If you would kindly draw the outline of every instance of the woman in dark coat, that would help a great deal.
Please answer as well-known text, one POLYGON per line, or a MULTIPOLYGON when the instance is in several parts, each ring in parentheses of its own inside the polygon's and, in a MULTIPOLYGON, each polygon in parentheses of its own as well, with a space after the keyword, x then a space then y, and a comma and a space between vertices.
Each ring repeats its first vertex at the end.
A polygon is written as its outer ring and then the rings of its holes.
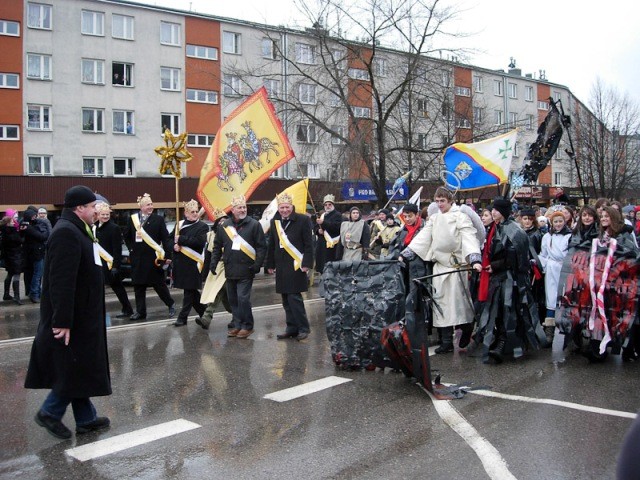
POLYGON ((0 227, 0 231, 2 238, 2 244, 3 256, 7 273, 4 285, 4 293, 3 300, 11 300, 20 305, 24 305, 21 300, 19 291, 20 275, 23 271, 24 267, 23 244, 24 240, 23 232, 19 229, 18 212, 12 209, 8 209, 0 227), (14 297, 10 296, 10 287, 13 286, 14 297))
POLYGON ((173 326, 186 326, 188 316, 193 306, 199 316, 203 316, 207 306, 200 303, 202 283, 202 272, 204 260, 204 248, 206 244, 208 227, 205 223, 199 220, 199 206, 195 200, 191 200, 184 207, 185 219, 176 226, 179 230, 177 237, 175 229, 172 235, 175 239, 173 269, 174 287, 184 289, 184 294, 182 307, 173 326))

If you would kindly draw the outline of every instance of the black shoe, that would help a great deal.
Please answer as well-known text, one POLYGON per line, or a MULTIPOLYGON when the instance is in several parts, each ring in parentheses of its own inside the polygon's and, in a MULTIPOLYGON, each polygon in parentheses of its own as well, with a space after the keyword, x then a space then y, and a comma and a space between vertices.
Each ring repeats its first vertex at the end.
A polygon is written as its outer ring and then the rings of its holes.
POLYGON ((233 329, 235 328, 233 320, 232 322, 228 323, 227 328, 229 329, 233 329))
POLYGON ((173 324, 174 327, 177 327, 186 326, 187 322, 186 321, 182 321, 176 320, 173 324))
POLYGON ((493 359, 497 364, 501 364, 505 358, 503 358, 505 347, 506 341, 503 339, 499 339, 496 343, 495 347, 488 352, 489 357, 493 359))
POLYGON ((4 294, 3 299, 5 301, 9 301, 13 300, 13 297, 12 296, 8 294, 4 294))
POLYGON ((453 352, 454 350, 453 344, 444 344, 444 342, 441 346, 437 347, 434 351, 436 354, 440 354, 449 353, 453 352))
POLYGON ((52 435, 57 438, 64 439, 68 439, 72 437, 72 433, 61 421, 49 416, 44 414, 39 410, 35 417, 35 422, 39 425, 43 427, 52 435))
POLYGON ((137 312, 130 316, 130 320, 135 321, 143 320, 146 319, 146 315, 141 315, 141 314, 137 312))
POLYGON ((16 303, 18 305, 24 305, 24 302, 20 299, 21 298, 16 296, 16 297, 13 298, 14 303, 16 303))
POLYGON ((297 339, 295 340, 301 341, 307 339, 309 335, 309 332, 300 332, 295 338, 297 339))
POLYGON ((169 311, 168 313, 170 319, 176 315, 175 303, 169 307, 169 311))
POLYGON ((286 333, 276 335, 277 340, 282 340, 290 338, 297 338, 298 334, 296 333, 288 333, 284 332, 286 333))
POLYGON ((461 327, 462 333, 459 340, 459 348, 462 349, 466 348, 470 343, 473 331, 473 323, 468 323, 470 324, 465 324, 461 327))
POLYGON ((96 417, 96 419, 89 423, 81 426, 79 425, 76 426, 76 434, 83 434, 102 430, 110 427, 110 421, 108 417, 96 417))
POLYGON ((133 312, 121 312, 121 313, 115 316, 115 318, 130 318, 133 314, 133 312))
POLYGON ((29 296, 30 299, 32 303, 36 304, 40 303, 40 299, 37 297, 33 296, 29 296))
POLYGON ((203 322, 201 317, 196 317, 195 322, 198 325, 205 330, 208 330, 209 326, 203 322))

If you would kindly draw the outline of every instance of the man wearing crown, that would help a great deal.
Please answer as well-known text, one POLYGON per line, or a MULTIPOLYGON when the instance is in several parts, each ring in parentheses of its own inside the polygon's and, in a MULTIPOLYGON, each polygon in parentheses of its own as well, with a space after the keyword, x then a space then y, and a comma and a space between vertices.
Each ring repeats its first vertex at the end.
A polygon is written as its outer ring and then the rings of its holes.
POLYGON ((247 338, 254 332, 254 322, 251 303, 251 291, 254 277, 260 270, 266 254, 265 235, 259 222, 247 215, 247 208, 245 196, 241 195, 232 199, 231 217, 219 223, 215 237, 210 266, 210 272, 215 275, 219 261, 223 261, 225 272, 227 293, 233 316, 233 328, 229 329, 227 333, 228 337, 247 338))
POLYGON ((304 340, 309 336, 310 328, 301 293, 307 291, 308 283, 307 272, 313 267, 312 224, 306 215, 295 213, 291 194, 284 192, 277 196, 278 211, 270 222, 270 237, 267 260, 267 268, 269 273, 275 273, 276 281, 276 292, 281 294, 286 317, 286 329, 284 333, 276 335, 278 340, 294 338, 299 341, 304 340))
POLYGON ((317 236, 316 255, 316 261, 315 270, 320 274, 322 274, 325 263, 336 260, 337 256, 338 245, 340 241, 340 230, 343 219, 342 214, 335 209, 335 199, 334 195, 328 194, 323 198, 323 207, 324 211, 318 218, 314 227, 314 231, 317 236))

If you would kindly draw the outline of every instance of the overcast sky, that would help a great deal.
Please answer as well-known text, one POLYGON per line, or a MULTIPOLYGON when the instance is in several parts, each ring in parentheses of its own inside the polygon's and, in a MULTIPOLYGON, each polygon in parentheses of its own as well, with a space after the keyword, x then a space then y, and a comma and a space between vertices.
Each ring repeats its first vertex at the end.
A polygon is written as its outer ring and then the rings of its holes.
MULTIPOLYGON (((482 50, 468 59, 468 63, 490 69, 507 69, 511 56, 523 73, 534 73, 536 79, 543 68, 549 81, 567 86, 584 103, 589 104, 589 95, 593 84, 598 76, 606 84, 630 95, 636 102, 640 103, 640 30, 638 22, 640 5, 630 0, 608 0, 604 2, 574 2, 559 0, 538 0, 527 2, 508 0, 457 0, 459 18, 448 27, 475 34, 460 43, 460 47, 482 50)), ((141 2, 273 25, 306 26, 292 0, 150 0, 141 2)))

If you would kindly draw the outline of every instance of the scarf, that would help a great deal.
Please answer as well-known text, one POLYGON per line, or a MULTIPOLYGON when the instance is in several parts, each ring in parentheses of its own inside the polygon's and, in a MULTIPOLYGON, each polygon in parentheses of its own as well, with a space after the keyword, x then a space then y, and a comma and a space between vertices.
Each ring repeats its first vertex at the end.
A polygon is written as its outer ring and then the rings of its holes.
POLYGON ((404 245, 405 247, 409 245, 411 241, 421 226, 421 219, 417 219, 416 223, 414 225, 410 226, 405 224, 405 228, 406 228, 408 233, 407 234, 404 240, 404 245))
POLYGON ((478 294, 478 300, 482 302, 486 301, 488 297, 490 274, 487 269, 490 265, 490 253, 491 245, 496 229, 496 224, 495 222, 490 225, 482 255, 482 270, 480 274, 480 280, 478 294))

